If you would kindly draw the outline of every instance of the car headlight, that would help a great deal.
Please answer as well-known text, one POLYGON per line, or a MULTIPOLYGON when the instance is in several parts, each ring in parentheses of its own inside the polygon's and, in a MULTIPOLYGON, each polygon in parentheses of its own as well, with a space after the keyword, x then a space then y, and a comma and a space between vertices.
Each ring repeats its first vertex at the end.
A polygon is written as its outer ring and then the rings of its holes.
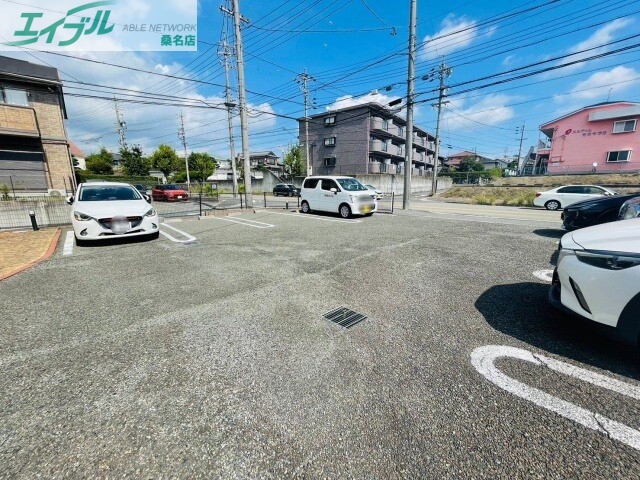
POLYGON ((628 205, 622 217, 622 219, 629 219, 637 217, 639 213, 640 213, 635 205, 628 205))
POLYGON ((596 251, 576 251, 576 255, 579 261, 600 268, 608 270, 621 270, 640 265, 640 255, 616 252, 596 251))
POLYGON ((144 215, 146 217, 151 217, 156 215, 157 214, 154 208, 150 208, 144 215))
POLYGON ((75 220, 80 221, 87 221, 94 220, 94 218, 86 214, 82 213, 78 211, 74 211, 73 213, 75 220))

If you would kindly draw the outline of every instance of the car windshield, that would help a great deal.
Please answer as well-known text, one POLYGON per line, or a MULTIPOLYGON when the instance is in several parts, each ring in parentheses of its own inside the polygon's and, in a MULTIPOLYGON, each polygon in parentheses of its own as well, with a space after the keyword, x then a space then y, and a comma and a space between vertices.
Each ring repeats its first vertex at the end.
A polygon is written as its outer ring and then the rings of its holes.
POLYGON ((369 190, 365 186, 355 179, 351 178, 345 178, 341 179, 336 179, 342 188, 346 191, 364 191, 369 190))
POLYGON ((107 201, 130 200, 138 200, 143 198, 138 191, 130 186, 118 185, 102 185, 100 186, 86 186, 81 189, 79 200, 82 201, 107 201))
POLYGON ((174 184, 168 184, 170 185, 165 185, 164 188, 166 190, 182 190, 182 187, 178 185, 174 184))
POLYGON ((294 189, 292 188, 297 188, 293 185, 291 184, 287 184, 289 185, 286 185, 286 187, 290 188, 294 189))

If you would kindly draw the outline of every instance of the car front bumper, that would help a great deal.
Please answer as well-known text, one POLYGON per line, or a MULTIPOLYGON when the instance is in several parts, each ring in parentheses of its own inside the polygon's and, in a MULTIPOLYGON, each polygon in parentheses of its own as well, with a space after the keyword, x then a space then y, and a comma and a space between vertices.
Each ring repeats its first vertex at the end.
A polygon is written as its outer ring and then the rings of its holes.
POLYGON ((151 235, 159 233, 159 217, 156 215, 149 217, 128 217, 129 226, 124 233, 115 233, 111 228, 111 218, 102 218, 98 220, 92 219, 88 221, 71 220, 75 236, 78 240, 104 240, 109 238, 151 235))

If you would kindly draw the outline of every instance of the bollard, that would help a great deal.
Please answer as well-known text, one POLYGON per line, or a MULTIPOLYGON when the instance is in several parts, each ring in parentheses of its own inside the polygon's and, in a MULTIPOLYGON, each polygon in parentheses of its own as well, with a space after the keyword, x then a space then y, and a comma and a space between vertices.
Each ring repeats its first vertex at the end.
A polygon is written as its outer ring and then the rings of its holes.
POLYGON ((289 208, 289 202, 287 202, 289 201, 285 202, 286 206, 286 210, 290 209, 289 208))
POLYGON ((35 231, 39 230, 39 228, 37 224, 35 211, 31 210, 30 209, 29 214, 33 230, 35 231))

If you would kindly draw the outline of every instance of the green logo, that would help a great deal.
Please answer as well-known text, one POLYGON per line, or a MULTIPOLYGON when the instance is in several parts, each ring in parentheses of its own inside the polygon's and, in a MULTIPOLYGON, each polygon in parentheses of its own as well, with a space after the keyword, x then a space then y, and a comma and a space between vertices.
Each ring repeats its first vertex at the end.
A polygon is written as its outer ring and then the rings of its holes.
POLYGON ((110 33, 113 29, 114 25, 106 26, 111 12, 110 10, 98 10, 93 17, 87 16, 81 16, 79 23, 77 14, 86 10, 93 9, 109 5, 115 5, 117 2, 113 0, 105 0, 88 3, 69 10, 64 17, 45 27, 39 30, 34 30, 34 20, 43 18, 43 13, 39 12, 30 12, 22 13, 21 18, 26 18, 26 23, 23 29, 14 32, 14 36, 19 37, 30 37, 23 40, 3 43, 3 45, 14 46, 22 46, 37 43, 41 37, 45 37, 45 43, 51 44, 57 32, 59 27, 70 31, 70 37, 66 40, 60 41, 57 45, 63 47, 68 46, 74 43, 83 35, 92 35, 90 34, 102 35, 110 33), (85 30, 88 25, 90 27, 85 30))

